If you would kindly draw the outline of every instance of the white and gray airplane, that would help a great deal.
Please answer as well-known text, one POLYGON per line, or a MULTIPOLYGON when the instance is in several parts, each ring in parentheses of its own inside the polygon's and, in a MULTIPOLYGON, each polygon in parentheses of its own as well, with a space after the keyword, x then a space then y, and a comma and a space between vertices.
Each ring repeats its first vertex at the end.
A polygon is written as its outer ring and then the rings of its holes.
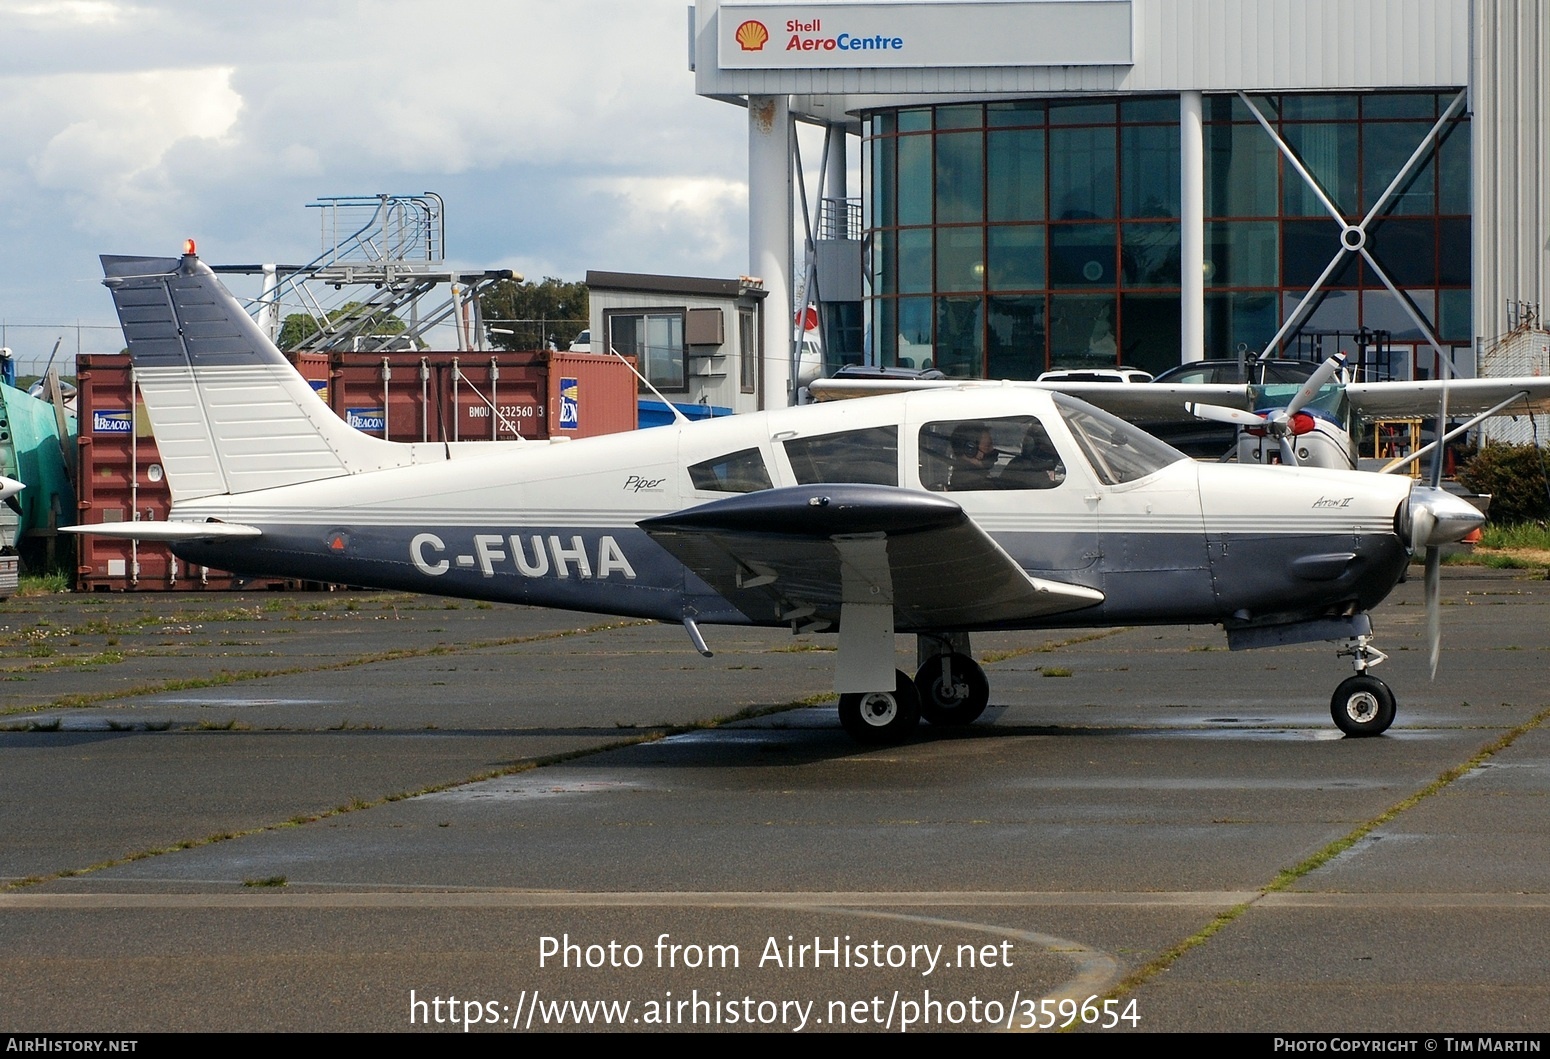
MULTIPOLYGON (((1061 381, 1043 382, 852 377, 814 380, 808 387, 815 399, 828 401, 890 393, 993 388, 1004 385, 1067 392, 1129 421, 1153 424, 1206 420, 1240 427, 1237 445, 1228 453, 1240 462, 1356 470, 1363 424, 1377 419, 1436 416, 1446 390, 1448 415, 1453 418, 1471 417, 1447 431, 1448 441, 1490 416, 1550 413, 1550 377, 1532 376, 1390 382, 1347 382, 1343 353, 1324 361, 1305 382, 1261 385, 1248 383, 1151 383, 1125 384, 1061 381)), ((1432 452, 1435 442, 1395 459, 1384 471, 1398 470, 1432 452)))
POLYGON ((368 436, 344 424, 288 363, 192 252, 180 258, 105 257, 103 261, 174 500, 169 521, 80 525, 74 531, 166 541, 184 561, 233 571, 650 618, 681 625, 706 655, 702 625, 759 625, 838 634, 835 680, 843 726, 865 743, 906 739, 922 715, 937 725, 969 724, 987 707, 989 681, 968 650, 972 631, 1219 623, 1233 649, 1322 640, 1341 641, 1357 672, 1334 692, 1331 715, 1348 735, 1378 735, 1394 720, 1394 694, 1367 670, 1381 661, 1368 614, 1404 576, 1411 552, 1464 538, 1482 519, 1467 503, 1402 477, 1319 469, 1200 464, 1123 421, 1064 393, 1016 387, 912 393, 773 411, 578 440, 399 444, 368 436), (917 634, 922 662, 914 677, 895 670, 895 633, 917 634))

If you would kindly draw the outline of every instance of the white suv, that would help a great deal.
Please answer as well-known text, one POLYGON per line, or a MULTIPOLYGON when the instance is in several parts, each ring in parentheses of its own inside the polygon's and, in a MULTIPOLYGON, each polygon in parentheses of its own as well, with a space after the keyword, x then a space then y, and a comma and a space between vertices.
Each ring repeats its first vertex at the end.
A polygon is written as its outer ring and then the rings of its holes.
POLYGON ((1113 368, 1066 368, 1053 370, 1042 373, 1035 381, 1044 382, 1147 383, 1153 381, 1153 376, 1144 370, 1127 367, 1113 368))

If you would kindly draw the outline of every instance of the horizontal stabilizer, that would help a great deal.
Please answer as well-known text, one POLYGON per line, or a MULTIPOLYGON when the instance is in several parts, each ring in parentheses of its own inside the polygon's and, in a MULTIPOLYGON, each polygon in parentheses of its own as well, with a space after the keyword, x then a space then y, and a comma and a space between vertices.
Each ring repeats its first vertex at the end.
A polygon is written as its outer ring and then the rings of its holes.
POLYGON ((262 536, 262 531, 258 527, 222 522, 147 521, 137 521, 61 527, 62 532, 126 539, 175 542, 180 541, 231 539, 253 539, 262 536))

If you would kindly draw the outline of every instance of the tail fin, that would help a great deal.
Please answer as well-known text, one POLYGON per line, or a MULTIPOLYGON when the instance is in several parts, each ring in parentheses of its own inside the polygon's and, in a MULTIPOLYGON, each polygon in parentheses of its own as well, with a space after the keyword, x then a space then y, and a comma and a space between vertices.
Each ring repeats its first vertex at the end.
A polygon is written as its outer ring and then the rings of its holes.
POLYGON ((283 486, 406 464, 412 460, 407 448, 365 435, 342 422, 292 367, 207 267, 191 252, 180 258, 102 257, 106 285, 112 293, 174 501, 283 486))

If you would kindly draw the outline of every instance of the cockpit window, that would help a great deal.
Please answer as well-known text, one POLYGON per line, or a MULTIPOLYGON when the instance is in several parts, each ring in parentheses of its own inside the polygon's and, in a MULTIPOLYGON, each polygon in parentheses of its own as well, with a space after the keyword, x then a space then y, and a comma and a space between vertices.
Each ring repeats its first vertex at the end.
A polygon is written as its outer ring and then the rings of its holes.
POLYGON ((1043 424, 1034 416, 1019 416, 993 419, 943 421, 924 424, 919 435, 919 467, 922 486, 933 491, 953 491, 1045 489, 1059 485, 1065 479, 1065 467, 1043 424))
POLYGON ((798 484, 842 483, 898 485, 898 428, 894 424, 813 437, 786 440, 783 444, 798 484))
POLYGON ((1102 482, 1113 485, 1135 481, 1188 457, 1181 452, 1117 417, 1056 393, 1054 399, 1074 438, 1102 482))
POLYGON ((772 488, 772 483, 760 449, 750 448, 691 465, 688 469, 694 490, 739 493, 755 492, 772 488))

